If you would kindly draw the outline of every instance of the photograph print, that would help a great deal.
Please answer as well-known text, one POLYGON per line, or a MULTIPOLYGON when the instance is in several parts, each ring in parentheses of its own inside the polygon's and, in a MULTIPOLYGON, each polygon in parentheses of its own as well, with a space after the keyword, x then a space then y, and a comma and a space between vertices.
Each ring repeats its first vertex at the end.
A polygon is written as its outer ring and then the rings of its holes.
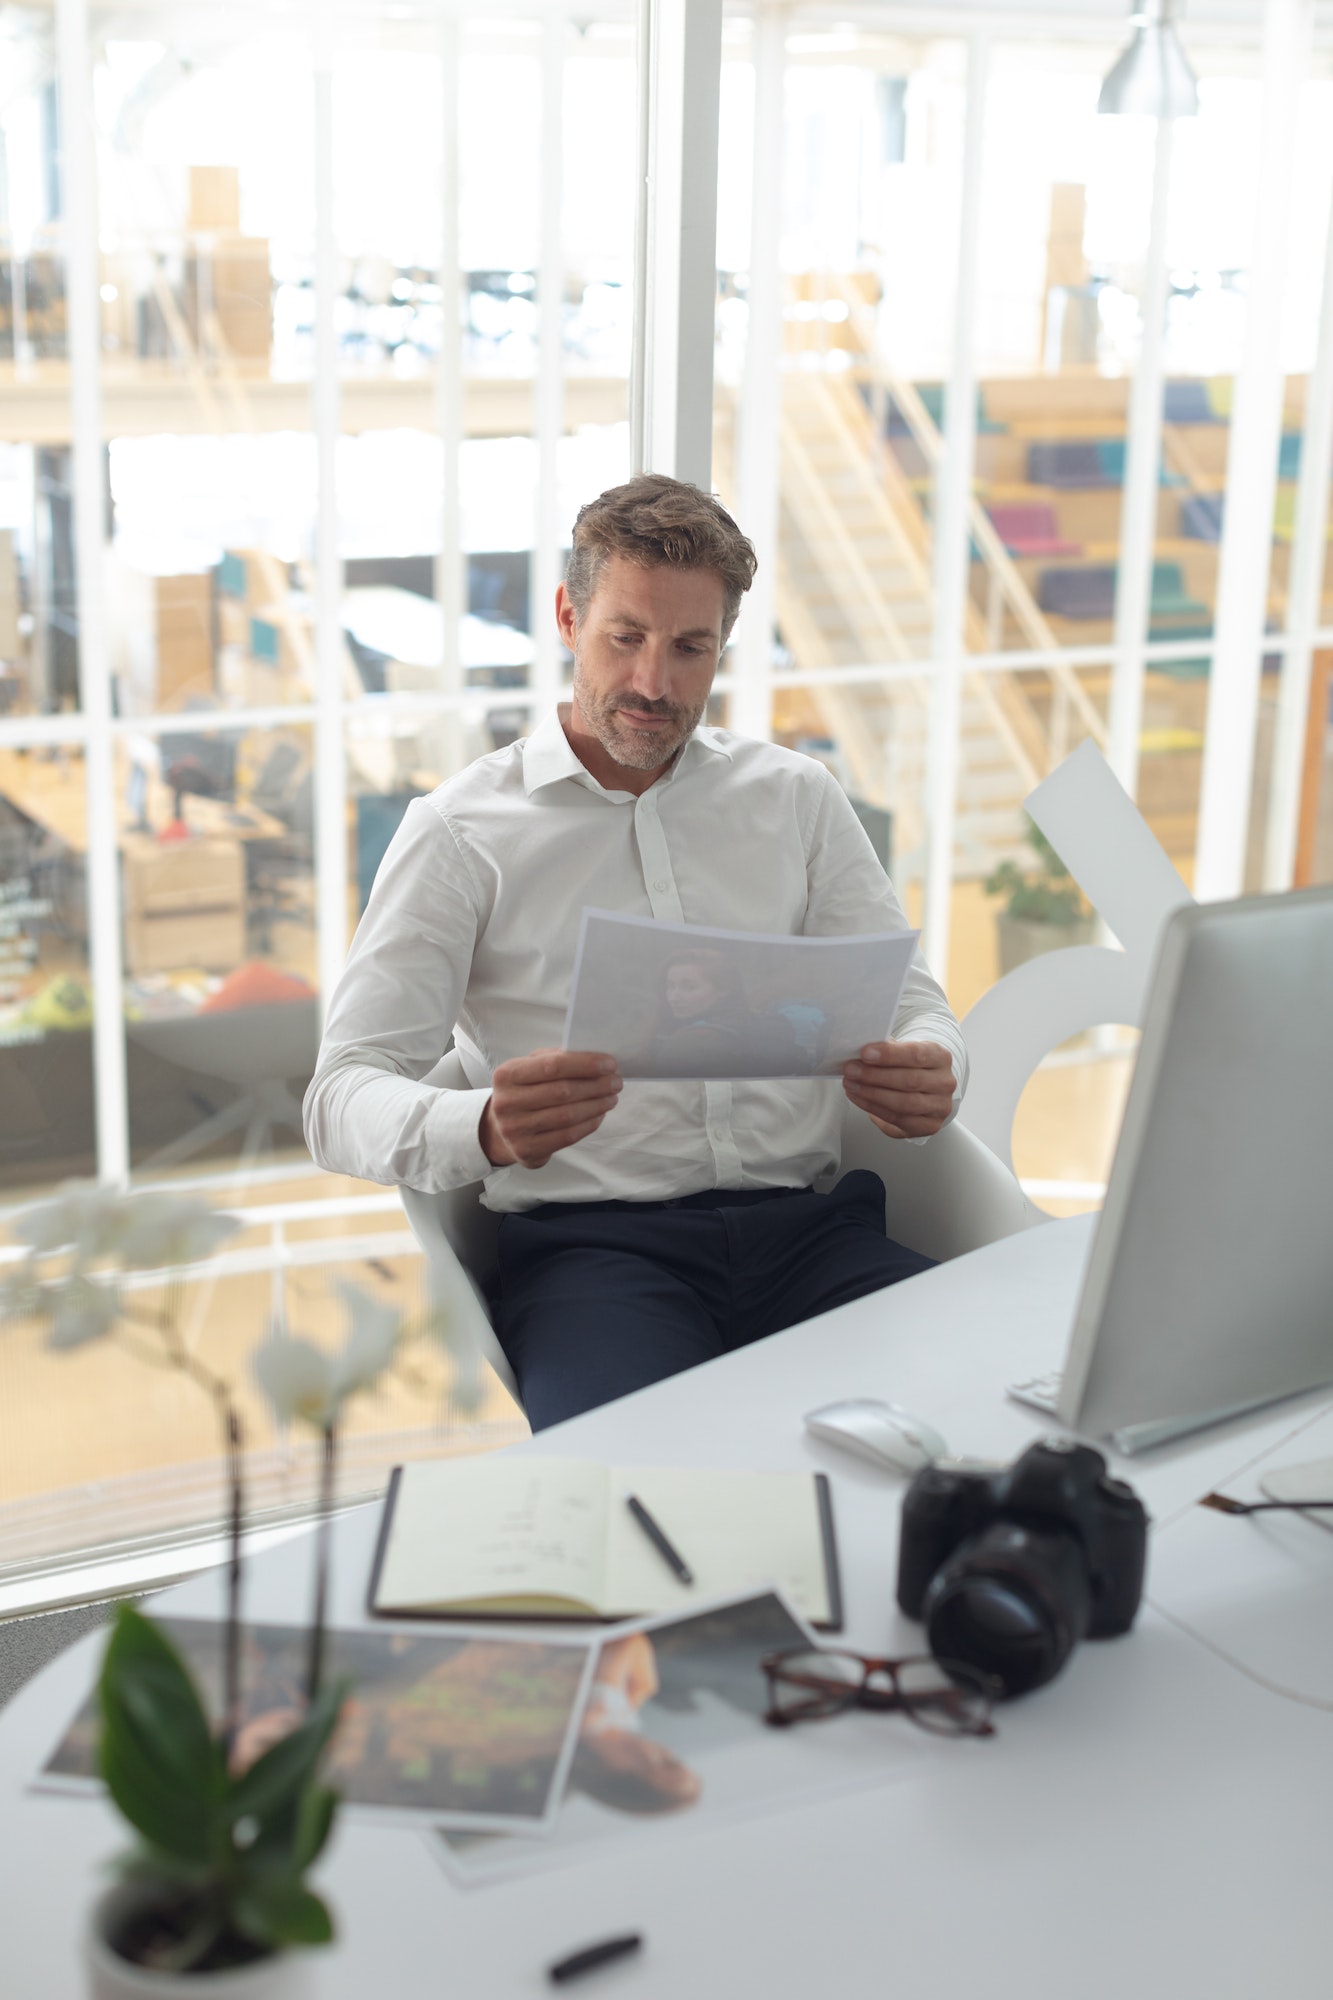
MULTIPOLYGON (((380 1631, 331 1631, 328 1676, 352 1683, 324 1770, 325 1781, 341 1792, 345 1805, 372 1817, 428 1814, 435 1824, 541 1833, 556 1808, 575 1748, 593 1649, 588 1640, 504 1638, 455 1630, 446 1635, 380 1631)), ((243 1720, 236 1747, 236 1764, 245 1769, 295 1724, 303 1711, 307 1637, 304 1628, 256 1624, 245 1629, 243 1720)), ((95 1694, 86 1702, 45 1765, 39 1782, 46 1788, 86 1790, 97 1778, 98 1707, 95 1694)), ((223 1626, 216 1621, 165 1617, 157 1621, 187 1661, 212 1715, 221 1712, 223 1626)))
POLYGON ((888 1038, 917 939, 916 932, 849 937, 799 937, 729 932, 585 909, 563 1046, 614 1055, 625 1078, 733 1079, 835 1075, 867 1043, 888 1038))

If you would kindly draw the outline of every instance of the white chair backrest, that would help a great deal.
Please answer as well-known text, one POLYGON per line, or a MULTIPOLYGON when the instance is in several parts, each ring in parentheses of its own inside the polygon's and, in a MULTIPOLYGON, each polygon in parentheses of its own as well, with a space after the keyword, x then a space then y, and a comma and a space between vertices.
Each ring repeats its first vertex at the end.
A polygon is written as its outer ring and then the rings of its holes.
POLYGON ((867 1167, 880 1177, 886 1188, 886 1234, 938 1262, 948 1260, 1047 1219, 1023 1193, 1015 1177, 980 1140, 956 1121, 920 1145, 888 1138, 860 1111, 846 1103, 843 1120, 841 1174, 867 1167))

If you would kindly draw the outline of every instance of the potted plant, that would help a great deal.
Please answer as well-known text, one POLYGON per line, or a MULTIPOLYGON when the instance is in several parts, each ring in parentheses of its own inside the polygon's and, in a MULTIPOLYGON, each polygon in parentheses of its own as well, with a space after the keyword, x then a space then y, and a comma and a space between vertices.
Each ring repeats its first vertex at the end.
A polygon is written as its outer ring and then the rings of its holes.
POLYGON ((1006 895, 1007 903, 996 915, 1000 976, 1041 953, 1092 941, 1095 921, 1082 895, 1056 851, 1030 818, 1026 839, 1036 858, 1037 868, 1023 872, 1012 860, 1004 860, 983 882, 988 896, 1006 895))
POLYGON ((234 1388, 198 1357, 182 1334, 182 1268, 208 1257, 240 1224, 202 1204, 163 1194, 128 1195, 77 1185, 20 1217, 14 1231, 28 1254, 8 1278, 0 1304, 8 1314, 44 1321, 48 1346, 65 1351, 112 1339, 148 1365, 182 1372, 211 1398, 221 1426, 228 1472, 230 1546, 221 1715, 213 1721, 178 1650, 152 1620, 126 1604, 117 1613, 100 1676, 100 1765, 110 1798, 137 1837, 112 1886, 95 1905, 86 1947, 93 2000, 224 2000, 292 2000, 310 1990, 307 1948, 333 1938, 333 1915, 307 1879, 333 1828, 337 1797, 320 1779, 321 1760, 335 1729, 348 1685, 327 1682, 323 1666, 339 1419, 348 1398, 375 1385, 418 1332, 453 1342, 452 1330, 433 1315, 413 1328, 397 1312, 352 1285, 340 1287, 351 1321, 345 1344, 336 1355, 274 1328, 255 1356, 254 1372, 279 1421, 306 1421, 322 1438, 320 1506, 303 1716, 249 1764, 236 1754, 243 1713, 241 1615, 244 1438, 234 1388), (145 1309, 127 1275, 136 1271, 168 1274, 164 1306, 145 1309))

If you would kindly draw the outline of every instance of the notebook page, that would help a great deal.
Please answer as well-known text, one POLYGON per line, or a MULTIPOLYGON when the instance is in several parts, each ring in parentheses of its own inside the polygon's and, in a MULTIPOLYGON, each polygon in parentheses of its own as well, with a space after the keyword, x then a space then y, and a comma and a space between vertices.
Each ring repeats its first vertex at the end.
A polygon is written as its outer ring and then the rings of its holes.
POLYGON ((603 1600, 606 1468, 568 1460, 486 1456, 409 1464, 403 1468, 387 1551, 381 1569, 376 1601, 381 1608, 421 1608, 489 1597, 557 1596, 599 1606, 603 1600))
POLYGON ((816 1485, 810 1473, 619 1467, 609 1473, 608 1607, 618 1614, 668 1610, 777 1586, 798 1613, 809 1619, 827 1620, 830 1610, 816 1485), (694 1574, 693 1586, 682 1585, 633 1519, 624 1501, 631 1492, 643 1503, 694 1574))

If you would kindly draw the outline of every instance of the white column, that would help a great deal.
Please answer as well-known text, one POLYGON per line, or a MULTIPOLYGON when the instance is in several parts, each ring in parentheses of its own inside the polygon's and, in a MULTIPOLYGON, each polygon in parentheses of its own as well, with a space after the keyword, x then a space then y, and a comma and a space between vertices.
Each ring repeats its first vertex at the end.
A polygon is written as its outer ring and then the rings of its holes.
POLYGON ((559 700, 562 655, 554 614, 554 599, 561 576, 559 485, 559 451, 564 429, 564 266, 562 234, 564 69, 567 26, 564 5, 555 0, 544 21, 542 60, 540 264, 538 279, 539 329, 535 424, 538 462, 534 546, 530 569, 531 627, 536 649, 532 685, 547 710, 559 700))
POLYGON ((1167 292, 1167 233, 1174 123, 1164 118, 1157 121, 1151 214, 1141 302, 1143 326, 1141 350, 1131 384, 1115 609, 1115 653, 1109 703, 1108 762, 1131 799, 1136 796, 1144 687, 1144 648, 1150 628, 1151 596, 1159 501, 1167 292))
POLYGON ((950 377, 947 391, 943 448, 936 475, 934 526, 934 612, 932 677, 927 768, 927 854, 923 949, 942 983, 948 979, 962 680, 970 570, 969 508, 974 467, 977 389, 974 345, 986 95, 990 53, 989 34, 977 30, 970 39, 967 70, 965 121, 950 377))
POLYGON ((1312 33, 1312 0, 1268 0, 1263 49, 1263 105, 1254 244, 1250 265, 1245 337, 1235 388, 1218 577, 1214 651, 1208 702, 1194 890, 1201 901, 1236 896, 1243 887, 1282 410, 1281 325, 1290 205, 1301 83, 1308 67, 1312 33))
POLYGON ((317 503, 315 549, 315 836, 317 951, 321 1006, 326 1009, 347 955, 347 798, 343 703, 342 564, 339 543, 337 468, 340 416, 336 314, 339 278, 334 208, 333 27, 330 11, 320 8, 315 15, 315 121, 315 309, 313 404, 317 469, 317 503))
POLYGON ((631 345, 628 391, 630 474, 636 477, 647 468, 648 260, 651 208, 653 66, 652 53, 654 0, 635 0, 635 63, 637 114, 636 137, 636 188, 631 345))
POLYGON ((106 638, 103 455, 100 380, 100 317, 95 134, 86 0, 56 0, 56 27, 63 176, 77 621, 81 709, 86 726, 86 894, 94 1023, 92 1034, 97 1173, 105 1184, 125 1184, 129 1171, 129 1135, 124 1032, 120 886, 111 713, 111 667, 106 638))
POLYGON ((779 552, 780 443, 783 336, 780 256, 783 170, 783 117, 787 15, 785 7, 769 5, 760 7, 754 22, 754 111, 753 172, 746 345, 739 411, 736 488, 739 524, 754 544, 759 566, 740 615, 734 648, 735 682, 729 705, 729 725, 739 733, 768 740, 772 731, 773 632, 776 615, 776 576, 779 552))
POLYGON ((1291 888, 1297 847, 1312 657, 1312 634, 1320 626, 1330 494, 1330 459, 1333 454, 1333 201, 1331 197, 1316 358, 1307 385, 1307 397, 1288 580, 1286 627, 1289 641, 1282 668, 1270 783, 1263 887, 1269 892, 1291 888))
POLYGON ((436 379, 436 422, 442 449, 441 488, 441 546, 435 562, 435 594, 442 613, 443 641, 441 685, 444 692, 457 693, 464 686, 459 651, 459 625, 466 608, 466 575, 461 543, 460 450, 463 431, 462 356, 459 196, 460 185, 458 132, 460 75, 459 24, 452 0, 443 0, 439 46, 441 74, 441 191, 442 213, 440 246, 441 344, 436 379))
POLYGON ((713 377, 716 288, 716 227, 722 0, 649 0, 647 103, 648 165, 642 381, 645 467, 711 488, 713 377))

